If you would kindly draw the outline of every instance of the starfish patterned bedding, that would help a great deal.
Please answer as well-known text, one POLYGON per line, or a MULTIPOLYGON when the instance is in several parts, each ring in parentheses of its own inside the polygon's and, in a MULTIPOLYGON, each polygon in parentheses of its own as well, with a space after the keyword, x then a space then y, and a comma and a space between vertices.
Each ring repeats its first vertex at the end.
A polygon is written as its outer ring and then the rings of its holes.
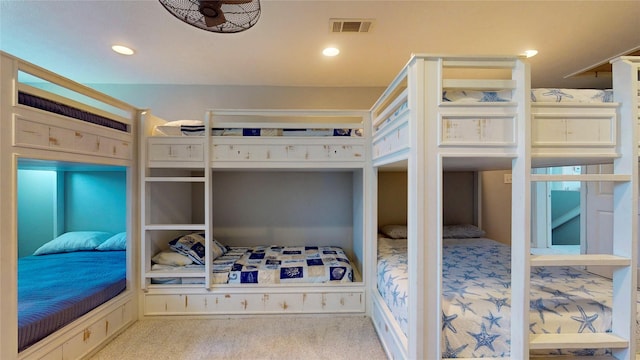
MULTIPOLYGON (((508 357, 510 349, 510 247, 486 238, 443 239, 443 304, 442 308, 443 358, 482 357, 508 357)), ((612 286, 610 280, 572 267, 532 267, 530 303, 530 333, 581 333, 608 332, 611 328, 611 310, 612 286)), ((396 239, 380 238, 378 245, 377 285, 379 291, 403 332, 407 333, 407 239, 396 239)), ((603 354, 590 348, 571 351, 554 351, 552 355, 596 355, 603 354)))

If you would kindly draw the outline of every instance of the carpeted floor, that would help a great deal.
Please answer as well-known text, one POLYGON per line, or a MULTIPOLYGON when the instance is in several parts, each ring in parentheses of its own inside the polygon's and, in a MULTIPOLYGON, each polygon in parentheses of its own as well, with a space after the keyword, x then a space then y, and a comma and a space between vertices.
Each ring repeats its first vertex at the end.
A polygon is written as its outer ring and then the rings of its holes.
POLYGON ((91 360, 129 360, 151 359, 155 360, 194 359, 229 359, 248 360, 271 359, 285 360, 290 359, 348 359, 353 360, 362 359, 371 360, 386 359, 370 318, 359 316, 312 317, 308 316, 268 316, 266 317, 200 320, 187 319, 173 320, 146 320, 138 321, 91 358, 91 360))

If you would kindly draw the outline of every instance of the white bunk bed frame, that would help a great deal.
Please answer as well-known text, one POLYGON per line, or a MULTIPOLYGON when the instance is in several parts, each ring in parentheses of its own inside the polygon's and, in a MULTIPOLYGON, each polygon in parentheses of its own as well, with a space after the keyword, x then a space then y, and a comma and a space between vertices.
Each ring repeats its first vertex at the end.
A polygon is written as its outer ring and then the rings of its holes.
MULTIPOLYGON (((636 305, 637 223, 637 99, 630 102, 629 94, 637 95, 637 64, 631 65, 628 58, 614 64, 614 88, 618 104, 588 105, 530 104, 530 70, 525 60, 517 57, 477 57, 414 55, 372 108, 372 162, 375 169, 400 163, 408 170, 408 244, 409 308, 408 337, 403 333, 376 289, 376 281, 370 281, 373 323, 390 359, 439 359, 442 352, 441 340, 442 202, 442 170, 477 170, 508 169, 512 170, 511 359, 529 359, 529 350, 550 349, 611 348, 615 359, 629 359, 635 356, 634 334, 636 305), (533 181, 614 181, 614 212, 613 255, 530 256, 530 186, 533 181), (612 333, 584 334, 529 334, 529 279, 531 266, 568 265, 614 266, 614 303, 612 333), (484 103, 449 103, 441 101, 444 89, 512 90, 512 101, 484 103), (559 176, 531 174, 531 167, 612 162, 614 166, 614 174, 559 176), (486 69, 507 71, 508 75, 495 77, 486 69), (483 80, 470 74, 486 70, 483 80)), ((372 248, 377 249, 374 239, 372 248)))
POLYGON ((141 218, 142 316, 186 315, 215 316, 258 314, 299 314, 322 313, 365 314, 367 272, 360 274, 353 283, 333 284, 293 284, 257 285, 211 284, 211 250, 205 252, 205 272, 180 275, 204 278, 204 284, 192 285, 159 285, 150 283, 150 278, 175 277, 175 273, 163 274, 150 270, 150 259, 156 250, 151 244, 154 231, 202 231, 209 240, 212 233, 212 197, 211 190, 216 171, 234 170, 315 171, 354 171, 354 206, 353 251, 359 255, 351 259, 355 269, 367 269, 370 249, 365 247, 365 240, 371 236, 366 219, 370 218, 367 191, 371 174, 370 152, 366 134, 360 137, 348 136, 211 136, 211 128, 297 129, 302 128, 343 128, 368 130, 368 112, 344 110, 232 110, 215 109, 207 112, 204 136, 151 136, 154 125, 163 125, 165 121, 147 113, 143 120, 140 142, 141 218), (159 182, 172 183, 188 182, 202 184, 204 196, 204 219, 202 223, 159 223, 149 215, 154 202, 149 199, 152 185, 159 182), (170 175, 158 176, 153 172, 159 169, 171 171, 190 170, 180 176, 170 175))
POLYGON ((137 154, 134 145, 138 114, 134 107, 1 51, 0 75, 1 101, 0 166, 3 170, 0 179, 0 184, 3 190, 0 196, 0 235, 2 242, 0 249, 0 286, 2 293, 0 300, 0 359, 44 358, 49 359, 73 359, 87 356, 114 337, 137 319, 137 271, 134 261, 137 257, 131 235, 136 233, 136 185, 128 189, 127 200, 127 228, 129 237, 127 261, 127 289, 113 299, 86 314, 18 354, 17 253, 17 167, 19 158, 38 159, 54 164, 67 162, 122 166, 127 167, 127 184, 137 184, 135 170, 137 154), (31 94, 114 120, 127 125, 127 131, 121 131, 18 104, 18 92, 31 94), (34 76, 37 83, 43 81, 63 90, 51 92, 24 83, 18 78, 19 74, 34 76))

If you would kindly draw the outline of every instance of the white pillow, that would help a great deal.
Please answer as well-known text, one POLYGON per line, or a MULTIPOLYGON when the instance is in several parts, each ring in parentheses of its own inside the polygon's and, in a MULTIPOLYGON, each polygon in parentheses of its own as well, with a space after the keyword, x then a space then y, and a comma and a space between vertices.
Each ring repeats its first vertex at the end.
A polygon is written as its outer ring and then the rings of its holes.
POLYGON ((75 231, 65 233, 46 243, 39 248, 34 253, 34 255, 40 255, 79 251, 89 251, 94 250, 105 241, 113 235, 107 232, 91 231, 75 231))
POLYGON ((173 251, 162 251, 155 255, 152 259, 153 262, 157 264, 175 266, 183 266, 192 264, 193 262, 189 257, 173 251))
POLYGON ((183 125, 188 126, 197 126, 204 125, 204 122, 201 120, 178 120, 174 121, 170 121, 162 125, 164 126, 178 126, 178 127, 183 125))
POLYGON ((390 238, 395 239, 406 239, 407 237, 407 226, 405 225, 386 225, 381 228, 382 233, 390 238))
POLYGON ((485 231, 481 229, 476 226, 469 224, 459 224, 455 225, 447 225, 443 226, 443 238, 480 238, 485 236, 485 231))
POLYGON ((111 237, 99 245, 95 250, 102 251, 119 251, 126 250, 127 235, 125 231, 120 233, 116 234, 111 237))

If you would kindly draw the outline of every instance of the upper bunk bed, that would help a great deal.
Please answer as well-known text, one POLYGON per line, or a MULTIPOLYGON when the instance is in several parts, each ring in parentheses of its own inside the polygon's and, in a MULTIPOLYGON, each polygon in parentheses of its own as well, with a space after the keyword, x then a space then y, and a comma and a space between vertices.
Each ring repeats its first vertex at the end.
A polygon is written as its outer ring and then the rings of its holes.
MULTIPOLYGON (((387 236, 378 240, 377 250, 398 258, 405 270, 400 274, 394 273, 387 260, 379 264, 380 277, 396 277, 409 283, 409 291, 401 292, 379 277, 377 289, 372 283, 373 320, 384 347, 391 358, 474 358, 488 356, 505 356, 522 359, 530 357, 530 350, 539 354, 559 353, 576 355, 582 349, 593 347, 626 359, 635 348, 635 276, 637 229, 637 115, 625 115, 624 108, 636 108, 627 96, 637 96, 637 87, 632 91, 623 84, 631 79, 637 84, 637 71, 622 71, 618 75, 626 80, 614 81, 613 97, 617 102, 591 102, 594 94, 607 94, 611 92, 592 91, 587 102, 560 103, 534 102, 545 95, 572 94, 573 90, 530 90, 528 64, 519 58, 414 55, 372 108, 373 165, 379 171, 402 169, 407 172, 407 222, 403 241, 387 236), (614 195, 613 231, 607 240, 613 244, 613 252, 609 254, 530 256, 531 182, 568 181, 611 182, 614 195), (442 197, 445 172, 496 170, 511 170, 511 246, 493 247, 489 254, 478 249, 483 241, 464 239, 451 246, 443 212, 447 199, 442 197), (617 269, 613 282, 607 282, 613 304, 607 313, 597 317, 613 319, 588 335, 562 324, 563 334, 531 328, 538 310, 530 292, 537 286, 533 278, 547 267, 557 269, 562 266, 582 267, 610 265, 617 269), (534 174, 537 166, 613 164, 613 172, 608 174, 564 176, 534 174), (463 267, 459 263, 461 254, 490 260, 492 251, 507 262, 490 265, 470 263, 461 277, 474 277, 488 289, 467 286, 460 277, 448 283, 447 277, 463 267), (481 303, 497 301, 491 314, 485 312, 472 330, 462 330, 464 306, 473 306, 471 290, 484 298, 481 303), (500 271, 506 270, 503 285, 499 280, 493 286, 479 277, 481 270, 481 266, 496 279, 500 271), (499 316, 511 324, 500 330, 490 328, 491 320, 499 316), (402 308, 405 312, 400 321, 392 314, 393 308, 402 308), (502 308, 498 303, 501 298, 509 306, 502 308), (497 345, 504 340, 506 348, 497 345)), ((582 319, 577 306, 573 318, 582 319)), ((580 286, 576 280, 571 286, 580 286)))
MULTIPOLYGON (((19 213, 18 204, 24 201, 26 185, 22 182, 25 172, 52 173, 58 186, 54 189, 59 195, 51 206, 57 217, 53 224, 36 223, 29 226, 42 226, 43 234, 51 228, 52 237, 35 240, 36 245, 51 241, 51 245, 61 245, 65 233, 94 229, 84 229, 82 224, 72 229, 61 214, 77 188, 62 188, 64 181, 71 174, 98 173, 113 181, 112 175, 117 173, 122 192, 117 198, 126 199, 123 208, 130 208, 135 193, 133 168, 136 154, 134 144, 139 110, 130 105, 6 53, 0 52, 0 102, 2 129, 0 133, 0 166, 3 170, 0 182, 4 190, 0 196, 0 235, 3 239, 0 270, 3 295, 0 301, 0 318, 3 326, 0 332, 0 358, 14 359, 65 356, 76 358, 84 356, 134 321, 136 279, 132 277, 135 267, 127 251, 133 251, 129 239, 135 225, 132 211, 116 210, 126 224, 117 229, 119 250, 114 252, 70 251, 83 240, 66 242, 65 254, 26 255, 24 242, 33 242, 34 238, 18 230, 32 208, 22 205, 19 213), (99 258, 113 265, 113 278, 103 282, 90 280, 95 286, 80 287, 61 293, 46 275, 51 275, 72 283, 73 275, 80 275, 79 270, 67 265, 85 263, 83 257, 96 255, 89 263, 99 258), (54 271, 54 257, 60 257, 54 271), (79 255, 69 262, 71 255, 79 255), (94 331, 97 327, 107 331, 94 331)), ((109 227, 109 214, 104 213, 103 219, 109 227)), ((95 241, 86 244, 98 246, 95 241)), ((37 203, 35 198, 27 203, 37 203)))
MULTIPOLYGON (((506 156, 515 147, 517 127, 513 115, 518 106, 524 106, 530 117, 531 162, 533 167, 561 166, 575 163, 577 157, 584 164, 610 162, 619 155, 617 135, 619 131, 617 113, 619 107, 612 90, 580 89, 538 89, 522 88, 529 81, 512 77, 509 62, 498 63, 487 61, 481 63, 462 58, 443 58, 441 67, 433 74, 426 75, 430 79, 440 76, 441 82, 427 80, 428 90, 436 94, 425 109, 415 109, 415 100, 409 100, 408 81, 411 67, 407 65, 373 107, 372 134, 374 143, 373 160, 376 165, 392 163, 405 157, 409 147, 408 135, 411 115, 423 111, 433 111, 437 147, 443 156, 450 157, 444 164, 452 169, 459 167, 468 168, 470 164, 458 166, 453 158, 476 152, 492 158, 506 156), (524 97, 517 98, 518 91, 523 91, 524 97)), ((479 168, 509 168, 509 164, 492 164, 487 159, 477 162, 479 168)))
POLYGON ((14 135, 13 146, 32 149, 49 150, 75 154, 73 159, 81 161, 87 156, 110 158, 107 162, 124 164, 133 160, 135 154, 133 144, 138 110, 130 105, 29 63, 20 60, 6 53, 2 53, 5 82, 12 85, 7 87, 3 105, 10 109, 14 117, 12 128, 14 135))
MULTIPOLYGON (((209 151, 210 162, 209 166, 213 168, 282 168, 363 167, 367 160, 367 112, 346 110, 264 110, 236 109, 232 110, 214 109, 206 112, 207 121, 191 120, 165 121, 155 118, 149 119, 145 131, 149 144, 149 160, 152 164, 159 160, 165 165, 168 158, 162 156, 170 150, 163 144, 176 143, 197 143, 198 149, 193 157, 203 160, 204 156, 200 149, 209 151)), ((178 161, 186 160, 181 156, 178 161)), ((173 157, 177 156, 174 150, 173 157)))

